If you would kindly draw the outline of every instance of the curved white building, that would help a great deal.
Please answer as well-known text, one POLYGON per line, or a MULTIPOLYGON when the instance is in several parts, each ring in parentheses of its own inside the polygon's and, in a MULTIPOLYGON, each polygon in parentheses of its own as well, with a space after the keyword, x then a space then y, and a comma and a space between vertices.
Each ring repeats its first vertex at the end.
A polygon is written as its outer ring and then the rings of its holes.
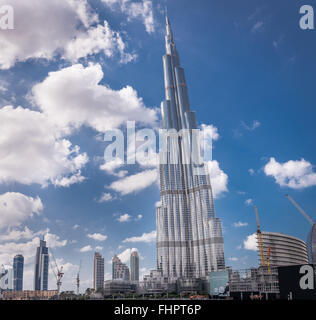
POLYGON ((308 256, 306 243, 302 240, 298 238, 281 233, 267 232, 262 232, 262 237, 264 253, 264 256, 267 257, 268 251, 268 247, 271 246, 270 266, 288 266, 293 265, 308 264, 308 256))

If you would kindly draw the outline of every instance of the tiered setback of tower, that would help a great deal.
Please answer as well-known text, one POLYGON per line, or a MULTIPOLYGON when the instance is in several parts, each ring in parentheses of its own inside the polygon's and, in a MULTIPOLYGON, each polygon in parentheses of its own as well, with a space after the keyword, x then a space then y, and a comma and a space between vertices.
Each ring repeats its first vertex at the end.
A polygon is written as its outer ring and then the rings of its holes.
POLYGON ((166 99, 161 104, 163 129, 177 133, 175 134, 166 133, 164 138, 165 144, 164 152, 160 156, 160 182, 161 206, 156 209, 157 239, 157 266, 164 276, 170 279, 187 278, 203 278, 209 276, 209 272, 224 269, 225 267, 221 219, 215 218, 212 189, 208 172, 200 158, 201 151, 198 147, 193 153, 197 161, 184 162, 191 154, 190 150, 198 145, 195 137, 192 133, 192 129, 197 129, 196 114, 190 110, 190 106, 184 70, 181 66, 168 17, 166 17, 166 54, 163 58, 165 89, 166 99), (185 128, 190 133, 184 137, 179 132, 185 128))

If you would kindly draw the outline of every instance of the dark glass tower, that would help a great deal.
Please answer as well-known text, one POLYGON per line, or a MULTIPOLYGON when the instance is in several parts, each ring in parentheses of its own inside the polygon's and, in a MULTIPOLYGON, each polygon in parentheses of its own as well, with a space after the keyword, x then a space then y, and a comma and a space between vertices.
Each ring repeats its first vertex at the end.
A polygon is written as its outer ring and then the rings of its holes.
POLYGON ((17 255, 14 257, 13 264, 13 290, 16 291, 22 291, 23 289, 23 277, 24 263, 24 259, 23 255, 17 255))
POLYGON ((160 153, 160 162, 159 167, 161 204, 156 210, 157 246, 157 266, 164 276, 170 279, 185 278, 201 278, 208 277, 210 272, 225 268, 222 231, 221 220, 215 216, 210 178, 201 156, 198 138, 194 133, 198 127, 195 112, 191 111, 184 70, 181 66, 170 23, 166 16, 166 53, 163 57, 163 62, 165 89, 165 99, 161 104, 163 135, 164 151, 160 153))
POLYGON ((46 246, 46 242, 43 237, 43 240, 40 240, 40 246, 37 248, 35 260, 34 284, 34 290, 48 290, 48 276, 49 258, 48 249, 46 246))

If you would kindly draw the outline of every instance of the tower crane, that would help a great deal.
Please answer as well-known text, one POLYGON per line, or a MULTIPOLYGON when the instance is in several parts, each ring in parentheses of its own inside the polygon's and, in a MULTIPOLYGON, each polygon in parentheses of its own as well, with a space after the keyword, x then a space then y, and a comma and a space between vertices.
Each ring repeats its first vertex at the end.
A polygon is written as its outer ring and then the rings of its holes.
POLYGON ((257 225, 257 233, 259 249, 260 260, 260 264, 261 266, 265 266, 266 265, 264 257, 263 243, 262 238, 262 234, 260 228, 259 219, 258 210, 256 206, 254 206, 255 211, 256 215, 257 225))
POLYGON ((79 267, 76 279, 77 291, 77 295, 79 295, 80 283, 80 279, 81 263, 81 259, 80 262, 79 267))
POLYGON ((55 272, 53 268, 51 267, 56 279, 57 289, 57 293, 59 297, 60 290, 62 283, 62 278, 64 274, 63 271, 63 266, 62 266, 59 268, 56 260, 52 250, 50 247, 49 249, 55 263, 56 269, 57 271, 57 275, 55 272))
POLYGON ((295 201, 289 194, 286 194, 286 196, 290 201, 302 214, 312 226, 316 223, 308 216, 308 215, 295 201))

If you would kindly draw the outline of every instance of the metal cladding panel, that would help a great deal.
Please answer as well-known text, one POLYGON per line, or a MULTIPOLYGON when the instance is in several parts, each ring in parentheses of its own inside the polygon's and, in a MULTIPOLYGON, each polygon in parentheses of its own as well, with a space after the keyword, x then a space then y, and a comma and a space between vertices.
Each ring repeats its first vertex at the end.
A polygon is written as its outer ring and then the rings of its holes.
POLYGON ((171 114, 170 105, 170 101, 166 100, 166 101, 161 102, 161 109, 162 117, 163 129, 168 129, 172 128, 171 114))
POLYGON ((189 111, 191 112, 186 112, 185 115, 186 120, 187 124, 187 127, 190 129, 197 129, 197 124, 196 115, 194 111, 189 111))
POLYGON ((175 70, 175 74, 177 86, 179 102, 182 108, 183 113, 190 111, 190 106, 188 93, 185 76, 184 71, 185 70, 181 67, 176 67, 175 70))
POLYGON ((169 55, 165 55, 163 58, 164 72, 165 90, 166 96, 166 100, 168 100, 170 104, 170 122, 172 123, 172 127, 171 128, 179 129, 178 122, 178 117, 176 103, 174 80, 172 68, 172 57, 169 55))
POLYGON ((163 57, 164 75, 164 79, 165 85, 166 87, 171 86, 175 85, 174 84, 173 72, 172 67, 172 59, 171 55, 164 55, 163 57))

